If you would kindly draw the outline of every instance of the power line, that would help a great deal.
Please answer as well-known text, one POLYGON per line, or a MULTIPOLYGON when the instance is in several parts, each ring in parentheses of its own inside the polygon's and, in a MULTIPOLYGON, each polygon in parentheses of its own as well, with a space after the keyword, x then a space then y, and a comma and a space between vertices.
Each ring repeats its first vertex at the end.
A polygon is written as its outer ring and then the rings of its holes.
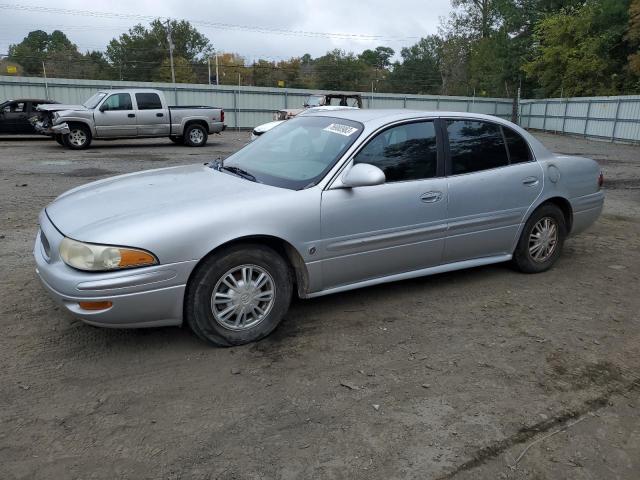
MULTIPOLYGON (((419 36, 400 36, 378 35, 355 33, 321 32, 315 31, 293 30, 278 28, 245 25, 189 19, 188 21, 193 25, 204 26, 216 29, 227 30, 246 31, 255 33, 322 38, 345 39, 376 40, 400 40, 419 39, 419 36)), ((63 15, 86 16, 98 18, 108 18, 141 20, 152 21, 158 18, 154 16, 89 10, 69 9, 50 7, 12 4, 0 4, 0 10, 12 10, 56 14, 63 15)))

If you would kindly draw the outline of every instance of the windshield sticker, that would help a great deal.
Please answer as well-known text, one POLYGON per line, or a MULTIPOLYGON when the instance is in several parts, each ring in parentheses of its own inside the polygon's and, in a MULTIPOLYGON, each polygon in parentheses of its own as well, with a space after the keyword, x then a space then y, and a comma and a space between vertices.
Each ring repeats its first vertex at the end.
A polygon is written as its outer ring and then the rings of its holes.
POLYGON ((332 123, 323 130, 339 134, 345 136, 350 136, 359 129, 346 125, 332 123))

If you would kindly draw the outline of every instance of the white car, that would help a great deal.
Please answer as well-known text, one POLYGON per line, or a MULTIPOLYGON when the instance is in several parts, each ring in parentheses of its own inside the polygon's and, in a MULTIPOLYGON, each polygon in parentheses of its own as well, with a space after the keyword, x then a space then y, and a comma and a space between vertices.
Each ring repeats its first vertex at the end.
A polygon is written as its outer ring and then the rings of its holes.
MULTIPOLYGON (((275 121, 269 122, 258 126, 253 129, 251 136, 251 141, 256 140, 259 136, 268 131, 287 121, 285 120, 277 120, 275 121)), ((321 106, 317 107, 313 107, 306 109, 297 116, 326 111, 347 110, 353 110, 358 109, 358 107, 338 106, 321 106)))

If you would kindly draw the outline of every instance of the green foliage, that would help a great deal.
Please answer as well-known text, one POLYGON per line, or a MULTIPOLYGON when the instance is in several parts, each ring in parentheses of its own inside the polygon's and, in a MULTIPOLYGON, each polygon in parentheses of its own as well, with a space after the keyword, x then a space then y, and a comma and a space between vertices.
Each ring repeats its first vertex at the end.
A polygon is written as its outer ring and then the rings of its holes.
POLYGON ((544 18, 535 26, 536 51, 533 59, 523 66, 524 71, 538 82, 543 96, 575 96, 606 95, 619 93, 627 82, 624 71, 628 53, 624 41, 625 32, 627 28, 629 0, 591 0, 581 6, 563 9, 559 12, 544 18))
MULTIPOLYGON (((149 29, 140 24, 133 27, 116 39, 110 41, 106 50, 106 56, 110 63, 117 69, 118 77, 123 80, 148 81, 164 79, 164 70, 161 66, 169 57, 168 27, 157 19, 151 22, 149 29)), ((170 20, 171 34, 174 47, 174 66, 176 57, 189 64, 202 64, 211 53, 213 49, 208 39, 200 33, 187 21, 170 20)), ((185 78, 191 78, 191 73, 185 72, 185 78)))

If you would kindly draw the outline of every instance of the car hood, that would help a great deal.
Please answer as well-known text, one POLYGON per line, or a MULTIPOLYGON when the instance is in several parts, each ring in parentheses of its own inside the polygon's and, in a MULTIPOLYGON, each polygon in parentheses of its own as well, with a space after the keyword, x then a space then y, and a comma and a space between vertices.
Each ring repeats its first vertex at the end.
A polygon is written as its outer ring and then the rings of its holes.
POLYGON ((78 111, 79 110, 83 111, 88 110, 85 106, 81 105, 65 104, 42 104, 37 107, 37 111, 43 111, 52 112, 66 110, 78 111))
POLYGON ((224 172, 219 172, 205 165, 190 165, 134 173, 105 179, 75 188, 61 195, 46 208, 46 213, 58 230, 66 236, 83 241, 112 243, 120 238, 119 233, 132 228, 143 229, 145 225, 151 228, 159 222, 171 223, 196 211, 207 209, 212 213, 217 208, 242 204, 243 199, 263 198, 279 194, 287 190, 256 183, 224 172))

